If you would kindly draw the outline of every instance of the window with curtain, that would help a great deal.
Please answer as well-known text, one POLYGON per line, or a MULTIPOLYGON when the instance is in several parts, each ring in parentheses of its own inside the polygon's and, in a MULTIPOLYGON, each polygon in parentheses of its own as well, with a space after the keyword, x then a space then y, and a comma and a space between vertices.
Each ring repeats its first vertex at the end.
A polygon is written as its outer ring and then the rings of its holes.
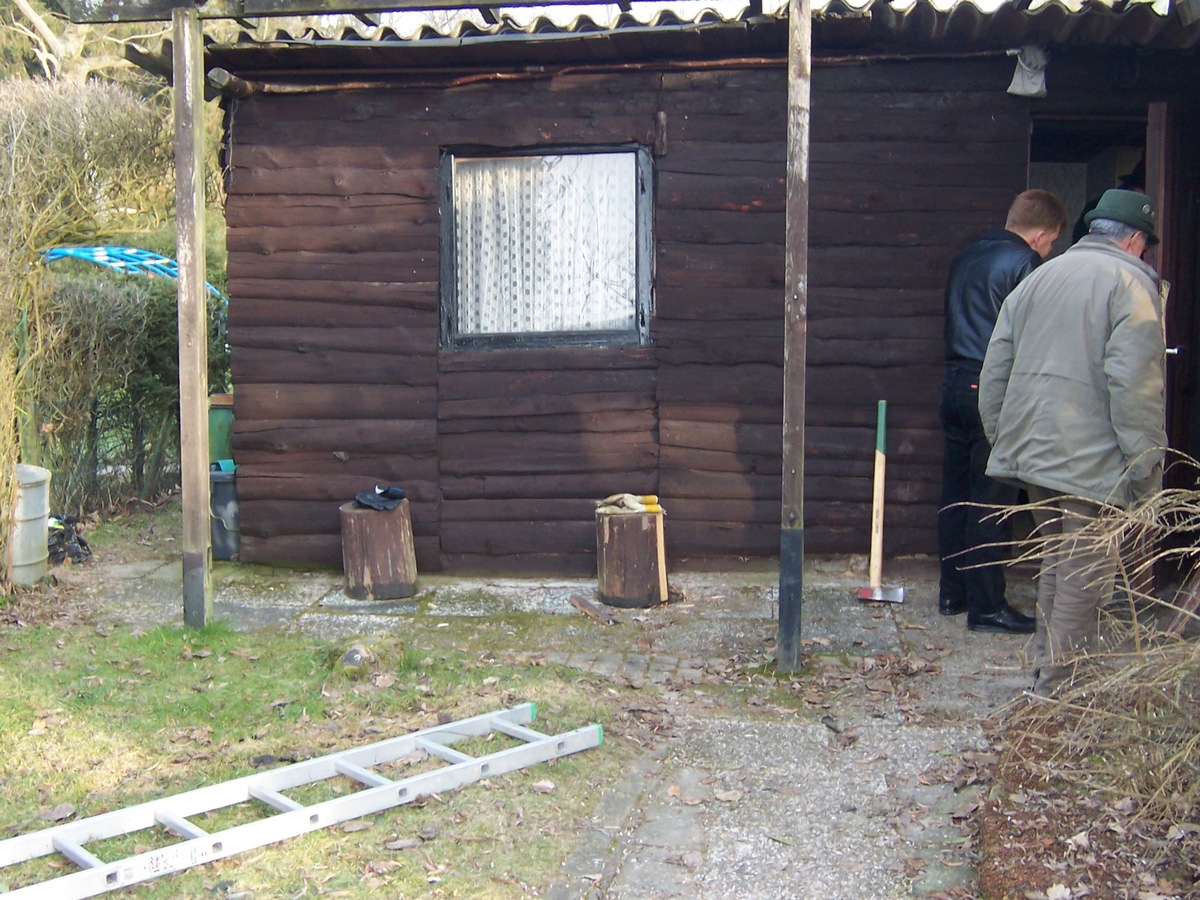
POLYGON ((453 347, 548 345, 563 343, 636 343, 645 339, 650 293, 650 162, 644 147, 611 148, 496 155, 447 153, 443 160, 443 224, 442 239, 443 345, 453 347))

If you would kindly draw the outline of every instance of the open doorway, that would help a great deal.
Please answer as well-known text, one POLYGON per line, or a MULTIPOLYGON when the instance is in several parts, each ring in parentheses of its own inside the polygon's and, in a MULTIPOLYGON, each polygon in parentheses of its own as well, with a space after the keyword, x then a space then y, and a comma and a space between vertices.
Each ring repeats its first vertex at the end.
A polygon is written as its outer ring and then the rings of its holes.
MULTIPOLYGON (((1107 189, 1115 187, 1146 191, 1153 199, 1158 211, 1163 243, 1145 256, 1171 286, 1166 312, 1167 370, 1167 430, 1171 447, 1200 460, 1200 305, 1196 262, 1200 244, 1200 156, 1193 151, 1200 133, 1200 117, 1195 109, 1165 104, 1150 104, 1146 116, 1104 117, 1059 117, 1033 120, 1030 148, 1030 186, 1055 192, 1067 207, 1068 221, 1082 226, 1079 217, 1107 189)), ((1178 466, 1169 472, 1168 484, 1183 487, 1182 478, 1193 484, 1195 475, 1178 466)), ((1060 253, 1073 243, 1075 235, 1062 235, 1051 252, 1060 253)))
MULTIPOLYGON (((1063 200, 1071 223, 1105 190, 1114 186, 1146 191, 1157 206, 1162 243, 1145 256, 1171 286, 1165 310, 1166 344, 1167 432, 1171 448, 1200 460, 1200 214, 1200 156, 1194 149, 1200 142, 1200 107, 1190 103, 1149 103, 1146 116, 1035 118, 1031 134, 1029 186, 1051 190, 1063 200)), ((1169 487, 1195 489, 1196 473, 1192 467, 1169 464, 1165 481, 1169 487)), ((1160 566, 1157 574, 1160 585, 1181 574, 1160 566)), ((1063 235, 1051 252, 1060 253, 1073 243, 1073 235, 1063 235)))
POLYGON ((1082 228, 1081 215, 1109 188, 1120 187, 1137 190, 1145 190, 1145 148, 1147 125, 1147 118, 1089 118, 1035 119, 1031 133, 1029 187, 1050 190, 1063 201, 1068 213, 1068 227, 1055 244, 1050 255, 1059 255, 1077 239, 1076 226, 1082 228))

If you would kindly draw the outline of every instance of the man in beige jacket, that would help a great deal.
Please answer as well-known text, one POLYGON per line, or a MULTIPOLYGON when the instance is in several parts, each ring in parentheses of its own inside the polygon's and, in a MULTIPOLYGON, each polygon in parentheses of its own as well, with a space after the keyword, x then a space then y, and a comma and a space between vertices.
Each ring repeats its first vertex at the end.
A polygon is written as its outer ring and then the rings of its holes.
POLYGON ((991 447, 987 476, 1023 485, 1041 507, 1035 515, 1039 536, 1047 541, 1039 574, 1036 630, 1033 647, 1036 693, 1049 694, 1073 673, 1073 662, 1096 642, 1099 607, 1112 591, 1112 558, 1099 543, 1090 543, 1082 533, 1105 506, 1127 507, 1160 490, 1166 436, 1165 422, 1163 309, 1158 274, 1140 258, 1148 246, 1158 243, 1153 206, 1144 194, 1116 189, 1107 191, 1086 218, 1090 233, 1059 257, 1038 268, 1009 295, 1002 307, 981 371, 979 401, 981 420, 991 447))

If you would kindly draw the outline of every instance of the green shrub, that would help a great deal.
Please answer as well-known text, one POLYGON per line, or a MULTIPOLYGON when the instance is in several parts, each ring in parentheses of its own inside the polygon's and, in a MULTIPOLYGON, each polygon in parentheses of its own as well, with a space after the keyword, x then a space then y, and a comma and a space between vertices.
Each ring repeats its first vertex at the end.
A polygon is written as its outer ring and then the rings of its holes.
MULTIPOLYGON (((43 459, 53 473, 51 489, 54 511, 69 514, 111 508, 130 496, 151 497, 177 483, 179 471, 179 415, 176 283, 171 280, 81 269, 85 264, 59 263, 56 267, 43 327, 55 333, 52 349, 38 360, 36 420, 41 423, 43 459)), ((209 336, 210 384, 225 385, 228 378, 228 351, 225 342, 225 304, 214 298, 210 299, 209 336)))

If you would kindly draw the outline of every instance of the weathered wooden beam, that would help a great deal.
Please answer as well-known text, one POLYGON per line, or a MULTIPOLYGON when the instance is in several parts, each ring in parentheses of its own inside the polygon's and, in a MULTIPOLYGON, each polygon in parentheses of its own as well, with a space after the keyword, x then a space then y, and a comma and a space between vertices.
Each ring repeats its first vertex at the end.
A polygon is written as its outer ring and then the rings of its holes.
POLYGON ((250 82, 233 75, 223 68, 216 67, 208 72, 207 81, 214 89, 236 99, 244 99, 253 95, 256 91, 255 86, 250 82))
POLYGON ((207 299, 205 282, 203 150, 203 53, 199 19, 194 9, 178 8, 173 12, 174 44, 174 96, 178 290, 178 304, 181 474, 183 511, 183 608, 185 626, 204 628, 212 615, 210 489, 208 467, 207 354, 207 299))
POLYGON ((789 16, 786 244, 785 251, 785 304, 782 507, 781 512, 779 606, 776 660, 779 670, 792 673, 801 667, 801 619, 804 554, 804 516, 803 503, 808 272, 810 102, 811 90, 811 0, 789 0, 789 16))

